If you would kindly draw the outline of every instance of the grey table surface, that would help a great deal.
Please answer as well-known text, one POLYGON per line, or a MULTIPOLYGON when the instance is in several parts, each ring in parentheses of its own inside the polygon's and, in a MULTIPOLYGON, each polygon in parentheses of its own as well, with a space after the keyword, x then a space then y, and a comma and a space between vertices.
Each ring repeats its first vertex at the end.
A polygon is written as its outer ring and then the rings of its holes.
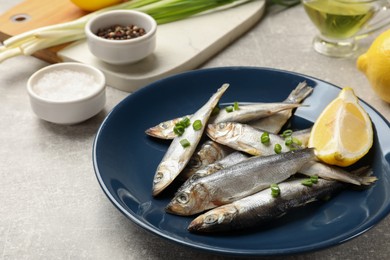
MULTIPOLYGON (((103 112, 84 123, 72 126, 62 126, 45 122, 37 118, 31 109, 26 91, 26 83, 30 75, 48 64, 33 57, 21 57, 11 58, 0 65, 0 259, 188 259, 224 259, 228 257, 197 251, 172 243, 146 231, 131 222, 113 206, 102 191, 96 179, 92 164, 92 143, 98 128, 104 118, 112 108, 130 94, 108 87, 107 92, 107 103, 103 112)), ((375 108, 388 120, 390 119, 390 107, 373 93, 365 76, 355 68, 356 57, 341 59, 330 58, 315 53, 310 45, 315 29, 306 16, 301 5, 282 11, 270 8, 260 22, 239 39, 200 67, 204 68, 226 66, 254 66, 269 67, 288 70, 313 76, 340 86, 351 86, 358 96, 375 108)), ((337 246, 320 251, 286 257, 277 257, 272 259, 387 259, 390 254, 390 217, 387 217, 372 229, 356 238, 337 246)), ((0 0, 0 14, 22 1, 0 0)), ((366 50, 375 35, 361 42, 362 51, 366 50)))

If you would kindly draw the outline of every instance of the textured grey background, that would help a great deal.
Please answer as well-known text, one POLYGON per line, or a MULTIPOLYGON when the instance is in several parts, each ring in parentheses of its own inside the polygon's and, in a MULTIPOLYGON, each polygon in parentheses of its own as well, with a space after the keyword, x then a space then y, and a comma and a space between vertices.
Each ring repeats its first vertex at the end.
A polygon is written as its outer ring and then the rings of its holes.
MULTIPOLYGON (((81 124, 73 126, 59 126, 39 120, 31 111, 25 85, 30 75, 48 64, 33 57, 17 57, 0 63, 0 259, 194 259, 226 259, 226 257, 195 251, 169 242, 145 231, 126 219, 108 200, 99 187, 93 171, 91 154, 93 138, 100 124, 106 115, 115 105, 129 94, 112 88, 107 88, 107 104, 103 112, 91 119, 81 124)), ((243 36, 202 66, 203 68, 225 66, 261 66, 289 70, 313 76, 341 86, 349 86, 355 89, 356 94, 375 108, 389 120, 390 116, 390 109, 388 104, 381 101, 371 90, 365 76, 355 68, 356 57, 345 59, 335 59, 322 56, 314 52, 311 47, 311 40, 315 31, 300 5, 282 12, 270 9, 259 23, 243 36)), ((274 259, 383 259, 390 254, 390 218, 387 217, 373 229, 347 243, 321 251, 308 254, 274 259)), ((20 1, 15 1, 0 0, 0 14, 20 1)), ((373 37, 362 41, 363 49, 368 47, 373 37)))

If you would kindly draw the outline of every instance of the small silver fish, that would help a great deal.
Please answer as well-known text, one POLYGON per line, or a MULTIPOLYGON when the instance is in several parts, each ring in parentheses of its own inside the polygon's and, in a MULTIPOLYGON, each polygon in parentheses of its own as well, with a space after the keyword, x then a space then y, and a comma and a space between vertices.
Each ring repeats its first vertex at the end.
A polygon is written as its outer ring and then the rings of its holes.
POLYGON ((162 160, 158 166, 153 181, 153 185, 152 192, 153 196, 156 196, 162 192, 179 174, 187 164, 194 152, 203 134, 206 125, 212 111, 225 91, 226 91, 229 86, 228 84, 223 84, 218 90, 191 118, 191 122, 194 122, 199 119, 203 127, 199 130, 194 130, 192 126, 187 127, 182 136, 177 136, 172 142, 162 160), (190 143, 189 147, 184 147, 181 143, 182 141, 186 141, 190 143))
POLYGON ((207 140, 198 148, 190 159, 189 163, 187 165, 179 175, 180 179, 186 180, 192 176, 195 172, 221 159, 235 151, 228 147, 215 142, 211 140, 207 140))
POLYGON ((316 157, 312 148, 306 148, 300 150, 267 156, 262 156, 252 157, 244 161, 216 172, 212 174, 198 179, 175 194, 173 198, 166 208, 166 212, 179 215, 192 215, 222 205, 227 204, 267 188, 273 183, 278 183, 284 181, 294 174, 306 163, 316 157))
POLYGON ((330 180, 335 180, 352 184, 357 185, 370 185, 376 181, 378 177, 367 175, 360 176, 359 174, 351 173, 341 168, 316 161, 312 161, 303 165, 299 172, 305 175, 310 176, 316 175, 322 178, 330 180))
POLYGON ((188 228, 189 232, 204 233, 219 232, 223 231, 240 230, 257 227, 269 222, 285 214, 290 210, 307 204, 322 198, 328 198, 348 186, 340 182, 318 179, 318 182, 309 187, 302 184, 303 178, 295 178, 278 184, 280 191, 280 195, 274 198, 271 194, 271 189, 269 188, 249 196, 226 205, 221 206, 211 210, 197 217, 189 224, 188 228))
MULTIPOLYGON (((249 124, 253 127, 275 134, 279 133, 282 128, 288 120, 292 115, 293 109, 289 109, 274 114, 274 115, 250 122, 249 124)), ((312 93, 313 89, 312 87, 308 86, 306 82, 300 82, 297 86, 289 95, 283 102, 287 103, 296 104, 300 103, 308 96, 312 93)))
MULTIPOLYGON (((274 148, 276 144, 280 144, 281 148, 282 148, 281 152, 286 152, 291 150, 291 146, 285 144, 285 139, 278 135, 269 133, 269 137, 270 139, 268 143, 261 143, 261 137, 264 131, 257 129, 246 124, 243 124, 231 122, 226 123, 208 124, 206 131, 207 135, 214 141, 219 143, 230 147, 236 150, 245 152, 252 155, 269 155, 275 153, 274 148)), ((302 132, 301 138, 303 138, 303 134, 309 136, 311 131, 302 132)), ((293 144, 295 149, 297 144, 293 144)), ((307 139, 309 138, 305 137, 307 139)))
POLYGON ((299 104, 295 104, 279 102, 280 103, 257 103, 245 105, 239 105, 239 109, 229 112, 225 109, 221 109, 218 114, 210 119, 209 123, 232 122, 238 122, 243 123, 263 118, 268 117, 272 115, 281 111, 288 110, 302 106, 299 104))

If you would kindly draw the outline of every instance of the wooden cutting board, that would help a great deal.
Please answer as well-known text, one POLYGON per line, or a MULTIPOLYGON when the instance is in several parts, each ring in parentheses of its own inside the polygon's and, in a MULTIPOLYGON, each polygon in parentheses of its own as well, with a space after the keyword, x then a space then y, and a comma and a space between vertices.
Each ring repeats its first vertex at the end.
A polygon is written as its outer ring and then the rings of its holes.
MULTIPOLYGON (((4 13, 0 17, 0 40, 3 41, 10 37, 30 30, 49 25, 70 21, 78 18, 88 13, 83 11, 68 0, 29 0, 22 2, 4 13)), ((33 55, 51 63, 59 62, 62 60, 55 54, 66 45, 63 46, 47 49, 33 55)))
MULTIPOLYGON (((201 15, 175 22, 158 26, 157 37, 157 46, 155 52, 145 59, 137 63, 129 65, 110 65, 99 60, 90 53, 84 40, 40 51, 33 55, 39 58, 52 63, 59 62, 80 62, 95 66, 105 74, 108 85, 128 92, 132 92, 154 81, 173 74, 196 68, 242 35, 258 22, 264 13, 265 5, 265 0, 257 0, 233 8, 201 15)), ((47 25, 73 20, 86 14, 75 6, 68 0, 28 0, 16 6, 0 16, 0 40, 4 40, 9 37, 26 31, 47 25)))

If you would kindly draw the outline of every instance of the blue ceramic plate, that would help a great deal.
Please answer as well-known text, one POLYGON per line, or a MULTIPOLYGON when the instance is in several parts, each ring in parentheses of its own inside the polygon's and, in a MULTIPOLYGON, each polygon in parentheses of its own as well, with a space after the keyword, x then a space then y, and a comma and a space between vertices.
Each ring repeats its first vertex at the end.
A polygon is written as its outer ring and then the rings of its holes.
POLYGON ((219 235, 200 235, 189 233, 186 229, 192 218, 165 214, 164 209, 172 197, 174 191, 166 193, 163 197, 155 199, 151 196, 152 182, 155 171, 170 143, 149 137, 143 132, 148 128, 168 119, 195 112, 224 83, 230 83, 230 87, 222 98, 220 102, 276 102, 284 100, 290 92, 300 82, 306 80, 314 89, 313 94, 303 102, 311 106, 298 108, 291 122, 293 128, 302 129, 311 126, 325 106, 338 95, 340 88, 328 83, 305 75, 272 69, 245 67, 227 67, 192 71, 167 78, 156 82, 130 95, 117 105, 103 122, 96 136, 93 151, 94 168, 100 185, 112 203, 131 220, 145 229, 159 236, 182 245, 215 253, 246 256, 281 255, 306 252, 340 244, 361 234, 374 226, 389 213, 390 205, 390 137, 389 123, 371 107, 363 102, 362 104, 371 117, 375 128, 375 139, 373 148, 359 163, 359 165, 371 164, 379 181, 369 189, 361 191, 346 190, 329 201, 316 203, 294 211, 262 228, 245 232, 219 235))

